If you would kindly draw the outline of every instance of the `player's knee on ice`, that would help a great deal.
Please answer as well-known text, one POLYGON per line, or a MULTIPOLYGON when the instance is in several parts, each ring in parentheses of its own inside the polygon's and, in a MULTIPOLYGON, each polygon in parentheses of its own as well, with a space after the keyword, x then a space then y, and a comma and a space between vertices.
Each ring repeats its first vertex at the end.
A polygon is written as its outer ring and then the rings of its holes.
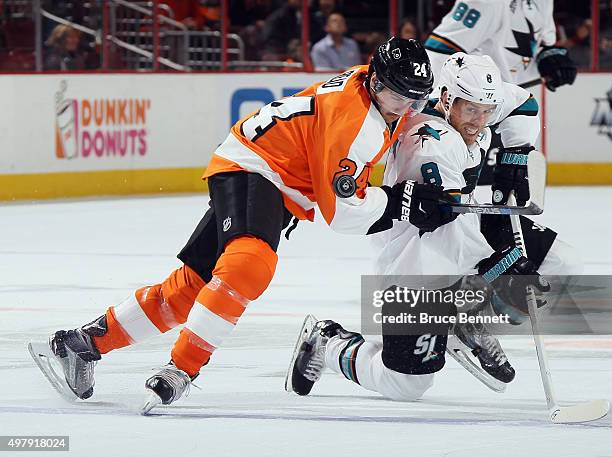
POLYGON ((398 292, 393 299, 384 303, 382 309, 382 330, 383 340, 382 361, 386 367, 396 372, 411 375, 420 375, 434 373, 442 369, 445 363, 445 351, 449 328, 451 324, 451 317, 456 315, 456 309, 453 301, 444 300, 448 292, 452 293, 458 287, 454 285, 450 287, 436 290, 410 289, 397 286, 394 290, 398 292))
POLYGON ((366 389, 380 394, 389 399, 400 401, 413 401, 419 399, 433 384, 434 374, 411 375, 395 371, 384 364, 382 360, 383 344, 378 341, 366 341, 361 344, 355 356, 353 365, 354 373, 347 372, 348 366, 346 358, 347 341, 339 337, 334 337, 328 343, 326 350, 326 366, 338 373, 357 383, 366 389))

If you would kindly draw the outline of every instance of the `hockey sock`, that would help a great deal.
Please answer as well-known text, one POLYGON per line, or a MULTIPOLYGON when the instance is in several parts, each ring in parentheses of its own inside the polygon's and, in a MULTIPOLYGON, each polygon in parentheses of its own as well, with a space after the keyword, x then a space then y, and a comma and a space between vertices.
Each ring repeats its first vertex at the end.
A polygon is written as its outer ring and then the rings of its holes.
POLYGON ((150 337, 164 333, 178 325, 185 322, 197 295, 205 284, 203 280, 192 270, 188 266, 184 266, 172 272, 170 276, 161 284, 139 288, 133 295, 117 306, 109 308, 106 313, 108 331, 102 336, 94 336, 94 342, 101 354, 144 340, 150 337))
POLYGON ((326 365, 334 371, 342 374, 349 380, 359 384, 356 365, 357 355, 359 350, 364 343, 364 340, 361 334, 350 332, 345 332, 348 336, 336 336, 330 339, 326 347, 326 365))
POLYGON ((256 299, 265 291, 273 277, 277 261, 277 256, 273 249, 265 242, 252 236, 242 236, 232 240, 227 244, 212 273, 212 279, 198 294, 195 303, 188 316, 186 326, 181 332, 172 352, 172 359, 176 366, 192 376, 198 373, 201 367, 207 363, 212 353, 232 331, 249 302, 256 299))

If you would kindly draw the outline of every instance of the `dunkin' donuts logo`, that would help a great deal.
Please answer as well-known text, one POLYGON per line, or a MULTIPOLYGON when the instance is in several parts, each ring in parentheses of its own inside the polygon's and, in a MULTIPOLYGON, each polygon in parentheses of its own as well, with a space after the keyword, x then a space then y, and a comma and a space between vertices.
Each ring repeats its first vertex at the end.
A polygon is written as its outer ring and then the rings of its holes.
POLYGON ((145 156, 148 151, 148 141, 147 116, 151 106, 151 99, 122 98, 78 99, 66 97, 67 81, 62 80, 55 101, 56 110, 55 121, 55 150, 57 159, 77 159, 118 158, 140 156, 145 156))

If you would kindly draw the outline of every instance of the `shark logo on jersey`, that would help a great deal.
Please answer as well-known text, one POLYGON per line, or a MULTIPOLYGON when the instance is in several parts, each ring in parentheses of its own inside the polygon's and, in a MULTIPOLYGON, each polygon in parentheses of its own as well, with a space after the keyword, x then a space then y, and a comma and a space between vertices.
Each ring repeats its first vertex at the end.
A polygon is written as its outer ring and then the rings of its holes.
POLYGON ((418 136, 418 140, 414 143, 417 144, 420 140, 422 148, 425 141, 432 138, 438 141, 440 141, 442 135, 446 134, 448 132, 445 130, 437 130, 433 128, 427 124, 425 124, 419 128, 417 132, 414 133, 410 136, 418 136))
POLYGON ((512 30, 517 46, 512 48, 507 46, 505 49, 522 57, 523 59, 523 66, 526 68, 530 63, 533 57, 535 56, 538 44, 535 38, 535 31, 532 23, 527 19, 525 19, 529 30, 528 32, 523 32, 515 30, 512 30))
POLYGON ((590 122, 590 125, 594 127, 598 127, 598 134, 603 135, 607 135, 612 142, 612 89, 607 92, 607 97, 595 98, 596 106, 590 122))

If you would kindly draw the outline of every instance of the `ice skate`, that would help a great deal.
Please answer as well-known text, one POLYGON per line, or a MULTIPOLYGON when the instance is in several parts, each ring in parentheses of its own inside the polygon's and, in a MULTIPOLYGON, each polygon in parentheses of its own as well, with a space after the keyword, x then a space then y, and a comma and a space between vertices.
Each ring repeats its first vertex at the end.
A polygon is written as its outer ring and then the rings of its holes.
POLYGON ((515 370, 510 364, 497 338, 490 334, 486 328, 482 323, 467 323, 465 324, 457 324, 454 328, 454 334, 467 346, 471 349, 473 355, 477 357, 483 369, 492 376, 505 383, 511 382, 515 376, 515 370))
POLYGON ((148 394, 141 411, 143 415, 147 414, 155 407, 161 404, 167 405, 172 403, 181 398, 184 394, 188 393, 192 382, 197 376, 191 377, 185 372, 176 367, 173 362, 170 362, 157 373, 148 379, 145 383, 148 394))
POLYGON ((339 324, 329 320, 317 321, 314 316, 308 315, 305 320, 301 329, 287 373, 285 383, 285 390, 288 392, 294 392, 299 395, 308 395, 310 392, 315 382, 319 380, 323 371, 325 364, 325 348, 329 339, 344 330, 339 324))
POLYGON ((97 361, 101 359, 100 353, 93 342, 92 336, 102 335, 106 332, 105 319, 104 316, 81 328, 67 331, 63 330, 57 331, 50 339, 48 343, 29 342, 28 349, 32 357, 45 376, 62 397, 69 401, 73 401, 77 399, 86 399, 92 396, 94 384, 94 368, 97 361))

